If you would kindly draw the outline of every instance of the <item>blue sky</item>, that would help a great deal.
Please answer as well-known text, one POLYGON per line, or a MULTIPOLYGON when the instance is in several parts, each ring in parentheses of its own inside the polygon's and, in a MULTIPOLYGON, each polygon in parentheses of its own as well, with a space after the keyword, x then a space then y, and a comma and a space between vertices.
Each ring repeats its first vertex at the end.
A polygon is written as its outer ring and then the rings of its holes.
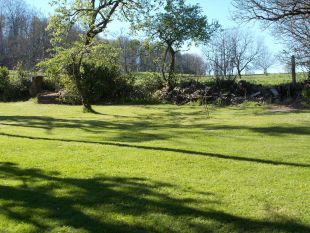
MULTIPOLYGON (((261 29, 258 24, 239 25, 235 22, 231 20, 230 13, 233 10, 231 4, 231 0, 188 0, 189 3, 195 4, 197 3, 201 6, 208 17, 209 20, 215 19, 219 21, 223 28, 237 27, 241 27, 250 28, 252 32, 256 34, 260 38, 264 40, 266 44, 274 54, 278 53, 282 50, 282 46, 278 40, 272 36, 270 31, 261 29)), ((43 13, 46 14, 52 14, 53 10, 48 4, 49 0, 24 0, 29 4, 35 7, 43 13)), ((110 35, 119 34, 122 29, 126 31, 127 25, 119 22, 113 22, 110 26, 109 33, 110 35)), ((273 72, 277 72, 281 71, 282 67, 276 65, 272 70, 273 72)), ((190 52, 200 53, 199 48, 192 48, 190 52)))

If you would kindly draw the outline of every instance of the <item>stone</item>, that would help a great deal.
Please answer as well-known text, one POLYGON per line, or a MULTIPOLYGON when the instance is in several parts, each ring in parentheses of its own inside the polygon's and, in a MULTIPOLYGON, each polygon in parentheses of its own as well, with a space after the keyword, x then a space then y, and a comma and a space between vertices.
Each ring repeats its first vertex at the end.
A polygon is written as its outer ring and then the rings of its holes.
POLYGON ((32 83, 30 88, 29 91, 31 97, 36 97, 42 90, 43 83, 44 77, 44 76, 39 75, 37 76, 32 77, 32 83))

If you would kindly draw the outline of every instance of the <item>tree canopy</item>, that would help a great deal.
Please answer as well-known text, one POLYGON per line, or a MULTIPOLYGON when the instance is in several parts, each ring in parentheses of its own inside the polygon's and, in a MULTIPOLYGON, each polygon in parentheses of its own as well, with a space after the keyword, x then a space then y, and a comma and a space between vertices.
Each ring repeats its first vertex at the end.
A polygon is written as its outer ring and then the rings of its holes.
MULTIPOLYGON (((167 60, 168 52, 170 55, 170 59, 169 74, 167 79, 169 88, 172 84, 172 79, 175 69, 175 54, 184 46, 189 46, 193 43, 203 42, 204 43, 208 42, 212 34, 218 27, 218 23, 216 22, 209 23, 207 17, 203 13, 202 8, 198 5, 191 5, 186 3, 185 0, 166 0, 163 9, 155 14, 149 13, 145 21, 139 24, 140 29, 144 30, 152 40, 159 41, 166 46, 166 50, 163 61, 163 64, 165 64, 167 60)), ((163 74, 165 78, 165 71, 163 66, 163 74)))
POLYGON ((68 54, 68 50, 66 53, 71 59, 71 64, 69 67, 69 73, 75 84, 77 89, 81 96, 82 102, 86 111, 93 112, 90 102, 82 84, 82 79, 87 77, 83 73, 82 66, 84 58, 87 53, 91 53, 92 51, 91 47, 94 46, 96 40, 100 34, 104 32, 111 21, 117 17, 121 17, 132 22, 134 17, 138 17, 151 8, 154 7, 153 1, 139 0, 76 0, 69 2, 65 0, 53 1, 52 4, 56 6, 55 14, 51 19, 48 28, 52 35, 52 42, 56 54, 62 52, 68 45, 65 44, 64 40, 69 33, 71 28, 75 26, 81 30, 79 43, 74 44, 78 48, 69 50, 74 52, 68 54))

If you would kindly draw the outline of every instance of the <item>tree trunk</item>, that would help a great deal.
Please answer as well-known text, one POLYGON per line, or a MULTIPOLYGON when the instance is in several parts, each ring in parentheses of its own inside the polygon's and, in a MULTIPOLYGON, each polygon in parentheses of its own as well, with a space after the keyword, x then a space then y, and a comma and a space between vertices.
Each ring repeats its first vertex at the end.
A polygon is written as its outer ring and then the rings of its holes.
POLYGON ((264 75, 268 76, 268 72, 267 68, 264 68, 264 75))
MULTIPOLYGON (((83 86, 81 83, 81 72, 82 62, 84 57, 84 53, 82 52, 81 56, 76 64, 73 64, 73 78, 74 78, 77 89, 78 92, 81 98, 82 103, 84 112, 92 113, 96 113, 92 108, 90 99, 83 86)), ((85 48, 89 46, 91 44, 91 40, 95 37, 95 34, 90 30, 87 34, 85 43, 84 44, 85 48)))
POLYGON ((162 70, 160 71, 162 71, 162 75, 164 79, 165 80, 166 80, 165 67, 167 59, 168 52, 168 48, 166 48, 163 58, 162 66, 162 70))
POLYGON ((296 62, 294 54, 291 58, 291 64, 292 68, 291 66, 292 72, 292 82, 293 86, 296 86, 296 62))
MULTIPOLYGON (((81 83, 81 74, 80 72, 82 63, 80 62, 78 63, 73 62, 75 63, 72 66, 72 74, 74 81, 76 87, 79 94, 81 98, 82 103, 84 112, 94 113, 96 112, 92 109, 90 101, 88 96, 81 83)), ((82 60, 82 56, 80 59, 80 61, 82 60)))
POLYGON ((169 69, 168 82, 168 91, 170 91, 174 88, 174 84, 175 68, 175 61, 176 53, 172 47, 173 46, 169 46, 169 51, 171 58, 171 60, 169 69))
POLYGON ((238 67, 237 69, 238 76, 241 80, 242 76, 241 71, 238 67))
POLYGON ((75 77, 74 80, 75 78, 75 82, 77 89, 77 90, 81 98, 82 103, 83 107, 83 111, 86 112, 93 113, 95 112, 92 108, 90 101, 87 94, 85 92, 82 86, 80 81, 80 77, 75 77))

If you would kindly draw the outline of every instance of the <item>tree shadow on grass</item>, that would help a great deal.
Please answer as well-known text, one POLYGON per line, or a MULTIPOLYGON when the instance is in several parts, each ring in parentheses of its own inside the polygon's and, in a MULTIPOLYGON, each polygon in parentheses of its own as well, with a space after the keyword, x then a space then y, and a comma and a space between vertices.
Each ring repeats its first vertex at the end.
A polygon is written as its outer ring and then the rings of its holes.
POLYGON ((62 119, 49 117, 29 116, 0 116, 0 125, 22 127, 40 129, 44 129, 48 134, 52 134, 52 130, 56 128, 75 129, 83 130, 83 131, 94 134, 101 134, 105 135, 105 133, 110 132, 114 132, 118 135, 110 139, 115 140, 123 142, 142 142, 158 140, 164 140, 169 138, 170 136, 166 134, 160 133, 162 134, 157 133, 156 130, 168 127, 171 128, 175 128, 179 126, 179 125, 171 123, 172 124, 164 124, 156 123, 149 121, 135 120, 129 121, 119 121, 115 122, 111 121, 95 120, 62 119), (154 130, 154 132, 145 132, 145 130, 154 130))
POLYGON ((122 147, 139 149, 155 151, 168 152, 180 153, 185 154, 197 156, 204 156, 208 157, 228 160, 232 160, 244 162, 252 162, 260 164, 277 165, 289 166, 296 167, 306 168, 310 168, 310 164, 277 161, 262 159, 245 157, 229 155, 220 154, 208 152, 201 152, 182 149, 162 147, 157 147, 138 145, 129 144, 113 142, 109 142, 103 141, 104 142, 96 141, 79 140, 67 139, 62 139, 52 138, 38 137, 18 135, 14 134, 2 133, 0 131, 0 136, 5 136, 9 137, 26 139, 33 140, 58 141, 58 142, 79 143, 91 144, 102 145, 122 147))
POLYGON ((292 125, 292 126, 287 125, 277 126, 257 127, 246 126, 240 125, 230 125, 221 124, 217 125, 208 125, 210 126, 202 125, 199 126, 197 124, 196 127, 201 128, 207 131, 212 130, 245 130, 270 136, 276 136, 295 135, 302 135, 309 136, 310 134, 310 127, 304 126, 305 127, 296 126, 292 125))
MULTIPOLYGON (((134 117, 121 116, 126 119, 115 121, 105 121, 101 119, 95 120, 62 119, 58 118, 39 116, 0 116, 0 125, 21 127, 41 129, 45 129, 49 135, 51 134, 53 129, 57 128, 74 129, 79 129, 92 134, 96 135, 100 134, 105 135, 109 135, 106 133, 112 133, 116 135, 109 138, 110 141, 129 142, 143 142, 159 140, 164 140, 178 137, 179 133, 172 131, 175 129, 185 129, 194 132, 197 130, 211 131, 232 130, 244 130, 271 136, 302 135, 310 135, 310 127, 306 126, 285 125, 261 127, 255 127, 240 125, 214 124, 206 124, 196 123, 194 119, 191 125, 186 124, 182 124, 182 120, 186 114, 182 113, 180 117, 175 111, 164 111, 166 112, 153 117, 145 117, 145 120, 134 117), (162 120, 166 118, 166 122, 162 120)), ((191 117, 196 118, 192 113, 186 113, 191 117)))
POLYGON ((217 232, 221 228, 228 229, 222 232, 309 232, 309 227, 292 220, 283 219, 276 222, 270 221, 255 220, 211 209, 197 208, 202 204, 207 205, 211 203, 218 205, 222 203, 214 199, 214 195, 210 193, 205 193, 203 202, 187 198, 174 198, 162 190, 173 189, 184 194, 185 191, 174 185, 140 178, 98 176, 93 178, 80 178, 64 177, 56 173, 48 173, 38 169, 21 168, 17 164, 9 163, 0 163, 0 177, 6 180, 6 185, 0 185, 0 215, 4 215, 9 219, 22 223, 26 223, 34 227, 38 232, 48 232, 65 226, 72 230, 81 230, 92 233, 103 232, 151 232, 158 233, 182 231, 201 232, 217 232), (130 223, 125 221, 127 216, 136 220, 130 223), (176 224, 171 226, 171 222, 166 222, 168 218, 176 224), (174 229, 179 223, 183 229, 174 229))

